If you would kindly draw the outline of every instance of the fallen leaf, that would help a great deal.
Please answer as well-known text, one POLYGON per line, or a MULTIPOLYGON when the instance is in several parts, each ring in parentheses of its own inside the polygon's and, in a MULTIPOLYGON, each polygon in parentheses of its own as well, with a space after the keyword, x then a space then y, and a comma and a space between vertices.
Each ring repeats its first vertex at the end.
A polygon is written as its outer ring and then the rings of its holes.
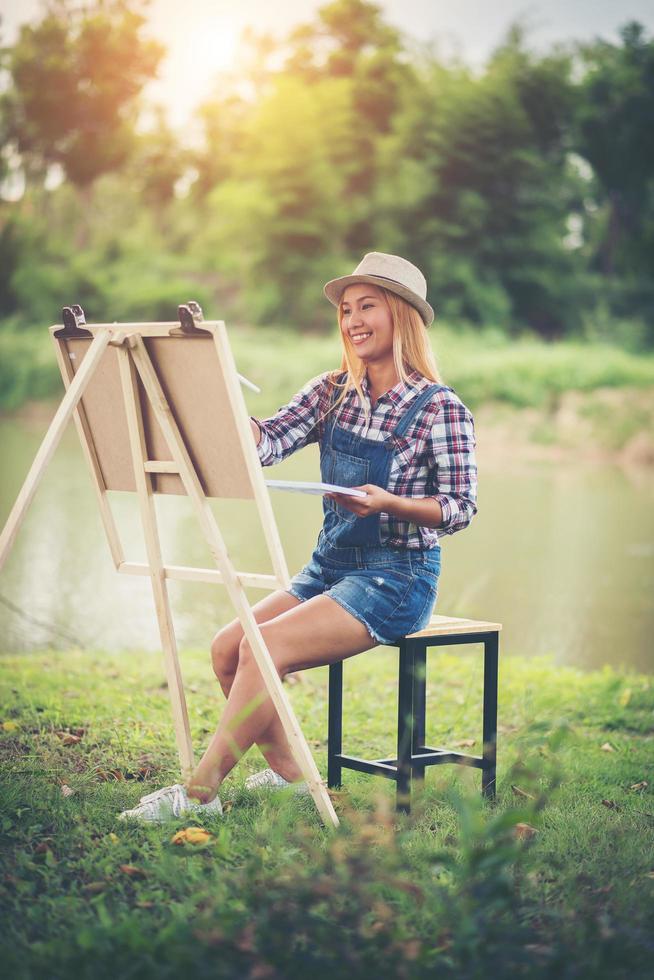
POLYGON ((119 842, 119 838, 114 832, 110 832, 108 835, 108 839, 114 844, 118 843, 119 842))
POLYGON ((39 854, 44 853, 49 850, 51 850, 52 838, 48 838, 43 840, 35 847, 34 852, 39 854))
POLYGON ((171 839, 171 843, 179 845, 187 843, 194 845, 207 843, 213 839, 212 835, 203 828, 192 826, 178 831, 171 839))
POLYGON ((526 823, 517 823, 514 828, 514 834, 517 839, 522 840, 527 840, 532 838, 539 832, 536 828, 526 823))
POLYGON ((468 738, 469 739, 463 739, 456 741, 452 743, 453 747, 471 747, 475 745, 476 740, 468 738))
POLYGON ((98 894, 106 888, 106 882, 102 881, 93 881, 95 882, 90 882, 84 885, 82 889, 85 893, 92 894, 98 894))
POLYGON ((154 907, 155 903, 153 901, 145 900, 135 902, 136 907, 147 909, 154 907))
POLYGON ((635 791, 642 791, 648 787, 648 782, 644 780, 633 784, 630 786, 630 790, 635 791))
POLYGON ((654 879, 654 870, 650 871, 645 874, 646 877, 654 879))
POLYGON ((17 730, 19 726, 17 722, 12 720, 8 720, 4 722, 3 721, 2 726, 3 730, 9 732, 17 730))
POLYGON ((516 785, 511 785, 511 788, 514 794, 519 797, 522 798, 533 800, 536 798, 531 794, 525 791, 516 785))
POLYGON ((615 752, 615 748, 608 742, 606 742, 601 746, 601 750, 607 752, 615 752))
POLYGON ((127 864, 123 864, 119 866, 119 870, 125 874, 131 877, 146 877, 146 872, 140 868, 133 865, 127 864))
POLYGON ((60 731, 55 733, 60 739, 63 745, 73 745, 79 743, 81 739, 81 737, 70 732, 60 731))
POLYGON ((606 799, 601 800, 602 805, 609 809, 617 811, 621 809, 619 805, 614 801, 606 799))
POLYGON ((69 797, 75 794, 75 790, 71 788, 71 787, 64 783, 61 787, 61 792, 64 797, 69 797))
POLYGON ((228 813, 232 810, 233 806, 234 805, 232 800, 227 800, 223 805, 223 813, 228 813))

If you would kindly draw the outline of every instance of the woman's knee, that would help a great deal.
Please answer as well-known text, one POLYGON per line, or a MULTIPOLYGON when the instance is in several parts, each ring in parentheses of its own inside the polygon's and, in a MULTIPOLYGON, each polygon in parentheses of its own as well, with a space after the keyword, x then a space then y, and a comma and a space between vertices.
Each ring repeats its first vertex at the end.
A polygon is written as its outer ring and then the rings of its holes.
MULTIPOLYGON (((265 631, 261 631, 267 646, 268 651, 280 677, 282 678, 293 669, 287 662, 287 658, 282 654, 265 634, 265 631)), ((256 659, 247 637, 243 636, 239 644, 238 653, 238 669, 252 668, 256 664, 256 659)))
POLYGON ((231 625, 219 631, 214 638, 211 644, 211 656, 213 669, 217 679, 221 682, 231 683, 238 667, 239 657, 239 636, 231 625))

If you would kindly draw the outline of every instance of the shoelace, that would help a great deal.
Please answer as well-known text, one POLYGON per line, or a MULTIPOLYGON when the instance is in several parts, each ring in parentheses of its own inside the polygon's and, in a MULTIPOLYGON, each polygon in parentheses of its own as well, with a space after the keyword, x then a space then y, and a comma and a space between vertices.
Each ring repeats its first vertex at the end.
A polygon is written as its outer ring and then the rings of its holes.
POLYGON ((174 798, 180 791, 183 793, 185 788, 178 784, 174 784, 174 785, 162 788, 140 798, 140 803, 145 803, 152 802, 165 797, 170 796, 174 798))
POLYGON ((285 779, 271 769, 267 769, 250 777, 248 781, 248 785, 253 788, 271 785, 282 788, 291 785, 285 779))

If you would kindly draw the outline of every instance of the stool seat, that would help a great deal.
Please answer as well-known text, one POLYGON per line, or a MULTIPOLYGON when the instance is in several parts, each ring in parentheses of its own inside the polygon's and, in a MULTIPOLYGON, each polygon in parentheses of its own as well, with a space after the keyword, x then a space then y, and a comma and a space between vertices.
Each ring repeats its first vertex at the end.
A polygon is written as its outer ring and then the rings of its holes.
POLYGON ((427 625, 421 630, 406 636, 408 638, 445 635, 463 632, 470 633, 499 632, 502 628, 502 624, 455 617, 438 615, 433 617, 427 625))
POLYGON ((450 763, 482 769, 482 793, 486 798, 495 799, 499 636, 503 624, 456 617, 437 615, 421 630, 401 638, 389 645, 399 647, 397 754, 395 758, 368 760, 344 754, 342 750, 342 698, 343 662, 331 664, 329 670, 328 749, 328 787, 340 788, 343 768, 394 779, 397 786, 397 809, 406 812, 410 811, 412 779, 423 780, 426 766, 450 763), (430 647, 459 644, 484 644, 484 682, 482 715, 483 745, 482 756, 476 756, 441 747, 437 748, 425 746, 426 708, 426 654, 430 647))

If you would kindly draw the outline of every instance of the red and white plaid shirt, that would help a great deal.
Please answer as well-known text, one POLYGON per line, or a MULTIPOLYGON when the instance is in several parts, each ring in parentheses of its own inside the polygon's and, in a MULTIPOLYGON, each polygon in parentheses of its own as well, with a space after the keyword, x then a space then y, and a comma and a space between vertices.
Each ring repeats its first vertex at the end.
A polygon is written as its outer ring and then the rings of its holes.
MULTIPOLYGON (((398 496, 422 498, 433 497, 442 505, 443 523, 437 530, 400 520, 386 513, 380 513, 380 531, 382 544, 393 547, 424 550, 435 546, 440 534, 452 534, 466 527, 477 511, 477 473, 473 416, 451 387, 438 390, 417 414, 403 437, 396 437, 389 482, 387 489, 398 496)), ((328 409, 332 387, 328 382, 329 372, 309 381, 274 417, 261 421, 255 418, 262 432, 258 452, 262 466, 267 466, 280 462, 295 451, 313 442, 321 442, 325 429, 323 418, 328 409)), ((336 424, 358 436, 383 441, 398 423, 411 401, 433 382, 414 371, 382 395, 372 410, 366 376, 362 382, 368 418, 355 390, 350 390, 337 409, 336 424)))

